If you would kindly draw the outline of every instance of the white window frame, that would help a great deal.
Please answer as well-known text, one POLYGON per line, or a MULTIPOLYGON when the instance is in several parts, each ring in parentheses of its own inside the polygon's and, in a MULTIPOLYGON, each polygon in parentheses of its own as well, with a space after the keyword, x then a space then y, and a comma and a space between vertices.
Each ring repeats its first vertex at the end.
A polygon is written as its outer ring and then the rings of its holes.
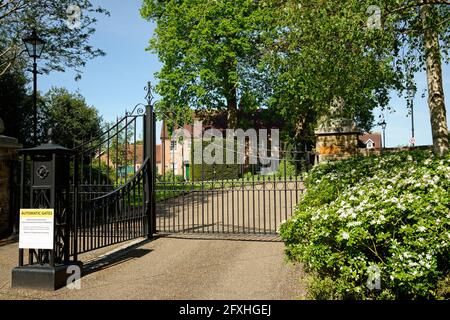
POLYGON ((369 139, 366 141, 366 148, 369 149, 373 149, 375 148, 375 144, 373 140, 369 139))

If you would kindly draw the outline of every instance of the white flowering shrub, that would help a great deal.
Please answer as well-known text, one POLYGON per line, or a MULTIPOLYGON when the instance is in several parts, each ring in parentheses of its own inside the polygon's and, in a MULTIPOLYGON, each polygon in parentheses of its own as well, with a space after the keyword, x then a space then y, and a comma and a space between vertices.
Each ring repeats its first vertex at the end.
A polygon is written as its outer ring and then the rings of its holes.
POLYGON ((438 283, 450 275, 450 157, 436 158, 429 151, 416 151, 389 154, 377 157, 354 158, 348 160, 319 165, 310 172, 305 180, 307 191, 298 206, 294 217, 281 226, 280 233, 286 245, 287 256, 292 260, 301 261, 314 280, 311 285, 316 298, 367 299, 388 299, 445 298, 438 292, 449 292, 439 287, 438 283), (379 270, 379 286, 368 285, 371 267, 379 270), (318 289, 320 283, 327 283, 327 288, 318 289))

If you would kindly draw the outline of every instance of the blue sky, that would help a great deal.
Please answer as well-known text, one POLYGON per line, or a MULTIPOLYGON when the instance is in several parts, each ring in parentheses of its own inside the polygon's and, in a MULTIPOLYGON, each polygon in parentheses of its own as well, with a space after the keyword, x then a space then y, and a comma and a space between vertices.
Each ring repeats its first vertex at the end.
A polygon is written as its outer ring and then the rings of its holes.
MULTIPOLYGON (((86 99, 89 105, 96 106, 104 120, 111 121, 124 114, 126 109, 130 110, 133 106, 140 102, 144 102, 145 93, 144 88, 148 80, 155 84, 154 73, 162 67, 156 56, 145 50, 155 26, 141 18, 139 12, 142 0, 93 0, 94 4, 103 6, 110 11, 111 17, 99 16, 96 32, 91 41, 93 45, 102 49, 107 53, 106 57, 102 57, 89 61, 84 69, 82 80, 74 81, 75 75, 70 70, 64 73, 56 72, 39 77, 39 90, 46 93, 52 86, 65 87, 70 91, 79 91, 86 99)), ((411 134, 411 119, 407 117, 406 102, 404 98, 398 98, 394 92, 390 104, 397 112, 385 115, 387 124, 386 137, 387 146, 407 145, 411 134)), ((424 74, 418 74, 417 78, 418 84, 418 92, 414 102, 415 112, 416 139, 418 145, 432 144, 429 116, 426 97, 421 97, 423 91, 426 87, 426 79, 424 74)), ((450 65, 444 65, 444 82, 447 110, 450 102, 450 65)), ((381 131, 381 128, 375 127, 373 131, 381 131)), ((446 118, 450 119, 449 111, 446 118)))

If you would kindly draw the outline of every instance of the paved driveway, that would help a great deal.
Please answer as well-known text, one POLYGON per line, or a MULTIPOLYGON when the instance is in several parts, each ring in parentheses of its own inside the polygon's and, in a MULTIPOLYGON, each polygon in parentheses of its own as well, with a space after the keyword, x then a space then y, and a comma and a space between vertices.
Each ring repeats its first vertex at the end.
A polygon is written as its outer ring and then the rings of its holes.
MULTIPOLYGON (((299 279, 302 274, 301 266, 297 265, 285 264, 282 243, 270 241, 253 241, 204 239, 190 239, 163 237, 149 242, 140 242, 125 250, 121 250, 104 258, 92 260, 94 254, 82 257, 85 261, 90 260, 86 268, 92 271, 82 278, 82 290, 71 290, 64 288, 54 292, 43 292, 10 288, 11 269, 16 265, 17 255, 17 243, 0 246, 0 299, 297 299, 306 293, 299 279)), ((98 251, 95 255, 103 253, 98 251)))

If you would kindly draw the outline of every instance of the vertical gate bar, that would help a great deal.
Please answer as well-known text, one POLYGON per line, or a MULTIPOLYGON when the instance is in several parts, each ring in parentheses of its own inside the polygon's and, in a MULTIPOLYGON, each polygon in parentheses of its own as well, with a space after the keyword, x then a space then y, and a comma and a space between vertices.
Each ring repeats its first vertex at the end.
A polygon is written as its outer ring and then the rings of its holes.
POLYGON ((274 213, 273 211, 274 225, 272 230, 271 228, 271 232, 272 234, 275 229, 276 231, 277 226, 277 203, 276 199, 277 185, 277 177, 275 174, 273 181, 274 199, 274 213))
POLYGON ((110 206, 110 202, 113 201, 109 198, 105 200, 106 212, 106 220, 105 222, 107 227, 105 243, 107 244, 105 245, 110 245, 112 241, 112 228, 111 219, 110 206))
MULTIPOLYGON (((163 173, 162 180, 163 195, 163 199, 162 204, 166 207, 167 204, 166 199, 166 174, 165 176, 166 168, 166 161, 165 157, 166 151, 166 147, 165 142, 166 144, 166 137, 165 139, 166 132, 165 123, 163 120, 163 128, 162 153, 162 164, 163 170, 162 168, 163 173)), ((164 232, 166 232, 166 217, 167 219, 165 207, 162 213, 164 213, 164 217, 163 222, 164 232)))
POLYGON ((124 176, 125 178, 123 182, 125 184, 127 181, 128 177, 128 147, 129 149, 128 142, 128 117, 129 116, 125 115, 125 126, 124 147, 124 160, 125 171, 124 176))
POLYGON ((283 189, 282 191, 283 186, 282 179, 283 174, 281 174, 279 178, 279 181, 277 186, 279 198, 279 216, 277 221, 276 219, 277 227, 274 229, 275 233, 281 221, 283 215, 282 204, 283 201, 282 194, 283 189), (281 186, 280 184, 281 181, 281 186))
MULTIPOLYGON (((181 182, 182 188, 182 222, 182 232, 185 232, 185 183, 183 182, 181 182)), ((184 164, 181 166, 184 167, 184 164)), ((189 208, 188 209, 189 211, 189 208)), ((189 212, 188 213, 189 215, 189 212)))
POLYGON ((204 208, 204 196, 205 192, 204 185, 204 165, 203 150, 204 152, 203 143, 203 137, 200 138, 201 154, 201 185, 202 195, 201 199, 202 207, 202 232, 204 232, 205 223, 204 208))
POLYGON ((245 181, 245 186, 247 197, 247 233, 251 233, 251 221, 250 204, 250 194, 249 185, 247 181, 245 181))
MULTIPOLYGON (((179 179, 182 181, 180 183, 182 187, 181 191, 182 199, 182 213, 181 211, 182 217, 182 231, 184 234, 185 230, 185 198, 184 200, 185 194, 185 185, 186 187, 184 180, 179 179)), ((182 138, 181 148, 182 158, 181 165, 182 171, 182 175, 183 179, 185 179, 184 162, 184 135, 182 138)))
POLYGON ((73 258, 76 263, 78 260, 78 225, 79 209, 78 204, 79 206, 79 201, 78 196, 79 188, 78 183, 79 185, 79 176, 78 178, 79 172, 79 166, 78 155, 75 155, 74 158, 74 213, 73 223, 74 235, 74 243, 73 248, 74 246, 73 258))
POLYGON ((290 213, 288 217, 290 218, 292 216, 294 204, 293 201, 292 186, 292 181, 291 184, 289 188, 290 190, 289 189, 290 197, 290 211, 289 211, 290 213))
POLYGON ((177 219, 176 210, 176 199, 174 189, 174 177, 173 160, 174 162, 173 156, 173 152, 172 155, 172 159, 171 157, 172 165, 172 178, 170 182, 169 183, 170 196, 172 207, 171 205, 172 213, 172 232, 176 233, 176 217, 177 219))
MULTIPOLYGON (((99 197, 104 194, 104 180, 102 183, 101 174, 102 170, 101 169, 101 149, 102 143, 100 140, 99 145, 99 154, 98 158, 99 160, 98 167, 99 165, 98 174, 98 188, 96 197, 99 197)), ((103 204, 102 202, 100 217, 99 216, 100 221, 99 226, 100 230, 99 233, 99 246, 102 246, 103 240, 104 228, 103 230, 104 223, 103 225, 104 217, 104 209, 103 204)))
POLYGON ((245 187, 244 183, 245 176, 244 178, 244 173, 242 172, 242 207, 242 229, 243 233, 247 233, 245 231, 245 187))
POLYGON ((109 192, 110 178, 110 126, 111 125, 107 124, 107 152, 106 150, 107 156, 106 175, 107 179, 107 183, 108 187, 107 188, 107 192, 109 192))
POLYGON ((120 242, 123 242, 126 238, 126 220, 127 200, 127 187, 124 187, 121 192, 122 194, 121 200, 122 199, 121 205, 122 204, 121 208, 120 221, 120 231, 121 229, 120 238, 120 242))
POLYGON ((145 179, 146 187, 145 185, 146 200, 147 238, 150 239, 153 237, 154 226, 153 225, 154 219, 153 217, 154 213, 153 209, 154 205, 154 199, 153 195, 154 189, 154 163, 155 158, 153 154, 154 148, 154 139, 153 139, 155 132, 154 123, 155 119, 154 117, 153 106, 151 102, 151 84, 149 83, 147 88, 148 90, 148 103, 146 107, 145 118, 145 130, 144 132, 145 136, 144 141, 145 153, 147 161, 146 166, 146 181, 145 179))
POLYGON ((115 186, 113 187, 117 187, 119 183, 119 170, 118 172, 119 166, 119 124, 119 120, 117 116, 116 121, 116 126, 115 124, 116 129, 115 136, 115 141, 116 143, 114 153, 115 151, 115 186))
POLYGON ((224 199, 225 201, 224 194, 224 181, 222 178, 222 184, 221 188, 222 194, 222 200, 221 198, 222 204, 222 231, 224 234, 225 230, 225 220, 224 199))
POLYGON ((80 180, 82 186, 84 179, 84 139, 82 136, 81 140, 81 144, 80 148, 81 150, 79 154, 79 155, 81 159, 81 163, 80 180))
POLYGON ((252 183, 252 197, 253 207, 252 205, 253 211, 253 232, 255 235, 256 231, 256 216, 255 195, 255 191, 254 174, 254 168, 253 166, 252 183))
MULTIPOLYGON (((82 244, 82 249, 80 247, 80 251, 81 252, 85 251, 86 245, 86 211, 84 207, 84 187, 82 183, 82 188, 80 194, 80 203, 79 201, 80 207, 80 213, 81 217, 80 218, 80 222, 82 229, 80 230, 80 234, 82 238, 80 240, 80 246, 81 247, 82 244)), ((79 173, 82 173, 83 169, 83 164, 81 167, 81 172, 79 173)), ((81 180, 81 184, 82 182, 84 180, 81 180)), ((83 159, 81 159, 82 163, 83 159)))
POLYGON ((152 150, 151 160, 152 158, 151 167, 152 182, 151 189, 151 217, 152 235, 157 233, 156 222, 156 186, 157 166, 156 161, 157 163, 156 154, 156 113, 154 112, 153 105, 151 109, 152 117, 152 131, 151 129, 152 137, 152 150))
MULTIPOLYGON (((229 186, 227 186, 226 192, 226 218, 227 234, 231 233, 230 232, 230 218, 229 214, 230 204, 229 205, 230 200, 229 195, 230 195, 230 191, 229 186)), ((228 178, 227 181, 226 186, 229 183, 228 178)))
MULTIPOLYGON (((101 149, 101 142, 99 142, 98 149, 98 167, 97 180, 97 184, 100 185, 101 185, 101 154, 102 156, 101 149)), ((100 196, 100 194, 97 194, 96 197, 100 196)), ((100 190, 97 191, 100 192, 100 190)))
POLYGON ((119 243, 121 238, 121 217, 123 201, 122 189, 121 188, 117 194, 118 200, 116 219, 116 243, 119 243))
MULTIPOLYGON (((140 223, 143 216, 144 209, 145 205, 145 191, 143 190, 141 190, 141 184, 143 184, 144 183, 143 178, 145 175, 146 174, 145 171, 141 171, 141 174, 138 185, 139 205, 138 211, 139 211, 137 222, 137 229, 140 236, 144 235, 142 234, 141 223, 140 223), (141 197, 141 193, 142 191, 142 195, 141 197)), ((146 168, 142 169, 145 170, 145 169, 146 168)))
POLYGON ((287 180, 286 182, 287 178, 287 173, 286 162, 286 158, 285 161, 284 173, 285 177, 284 183, 285 199, 285 220, 287 220, 287 180))
MULTIPOLYGON (((163 141, 163 150, 164 148, 163 154, 164 158, 163 160, 164 166, 163 180, 162 184, 163 192, 163 201, 164 205, 167 205, 166 196, 166 186, 167 188, 166 179, 166 153, 166 138, 164 138, 163 141)), ((167 232, 167 228, 166 224, 169 224, 169 229, 170 227, 170 220, 168 221, 166 221, 168 217, 167 216, 171 217, 170 216, 170 207, 169 210, 165 210, 164 208, 164 232, 167 232), (167 211, 167 215, 166 213, 167 211)), ((165 132, 164 135, 165 137, 165 132)))
MULTIPOLYGON (((107 246, 107 235, 108 231, 107 218, 107 208, 108 198, 110 197, 104 197, 102 201, 102 230, 101 245, 103 246, 107 246)), ((105 193, 103 194, 108 194, 106 193, 105 193)))
POLYGON ((234 210, 234 196, 235 192, 234 187, 234 179, 231 179, 231 184, 232 200, 231 199, 232 205, 231 209, 232 215, 232 231, 233 235, 235 233, 234 210))
POLYGON ((176 213, 177 213, 177 200, 175 194, 175 187, 174 183, 175 179, 175 157, 174 153, 176 145, 176 141, 174 142, 173 132, 170 138, 171 164, 172 162, 172 175, 171 180, 169 185, 170 187, 170 193, 172 201, 173 206, 172 207, 173 214, 172 225, 172 232, 176 232, 176 219, 179 218, 176 213))
POLYGON ((112 233, 112 244, 114 244, 117 242, 118 224, 117 220, 119 207, 119 192, 117 192, 114 196, 113 202, 114 204, 114 211, 112 215, 113 232, 112 233))
POLYGON ((194 181, 195 177, 194 166, 195 168, 194 161, 194 126, 192 125, 190 126, 191 132, 191 142, 189 152, 189 169, 190 167, 189 175, 188 179, 190 180, 192 188, 192 195, 191 199, 192 203, 192 232, 196 233, 195 232, 195 197, 196 195, 195 190, 195 185, 194 181))
POLYGON ((263 180, 263 184, 262 188, 263 196, 262 194, 263 202, 263 222, 264 234, 266 234, 266 194, 267 194, 266 190, 265 179, 265 175, 262 176, 263 180))
MULTIPOLYGON (((258 189, 258 193, 257 191, 258 197, 258 234, 261 233, 261 197, 261 189, 258 189)), ((261 187, 260 182, 260 175, 258 175, 258 181, 257 183, 259 187, 261 187)))
MULTIPOLYGON (((212 223, 212 233, 215 233, 215 214, 214 209, 215 201, 214 203, 215 191, 215 185, 214 181, 215 177, 214 174, 211 181, 211 197, 212 201, 211 205, 212 213, 211 217, 212 223)), ((214 170, 215 172, 215 169, 214 170)))
MULTIPOLYGON (((92 248, 93 250, 98 248, 98 227, 97 218, 98 220, 97 214, 97 210, 99 210, 95 207, 96 203, 92 203, 92 201, 90 201, 91 206, 93 207, 92 210, 92 248)), ((93 197, 91 192, 90 196, 90 200, 92 200, 93 197)))
MULTIPOLYGON (((89 167, 88 165, 89 171, 89 184, 92 188, 93 183, 92 182, 92 175, 93 159, 92 154, 93 153, 89 154, 89 167)), ((92 152, 92 134, 90 135, 89 144, 89 151, 92 152)), ((90 189, 90 195, 89 193, 90 198, 88 199, 92 199, 92 189, 90 189)))
POLYGON ((121 202, 119 218, 119 242, 122 242, 124 239, 125 231, 124 233, 125 225, 125 221, 124 217, 126 208, 125 209, 126 203, 126 188, 122 188, 120 192, 121 194, 121 202))
POLYGON ((131 235, 130 231, 131 229, 131 214, 132 210, 131 205, 131 184, 128 184, 127 187, 127 200, 125 213, 126 215, 126 232, 125 237, 126 239, 130 239, 131 238, 130 234, 131 235))
POLYGON ((147 194, 146 196, 145 180, 147 176, 147 172, 148 168, 147 166, 145 169, 145 172, 143 172, 142 181, 143 185, 142 186, 143 191, 142 189, 143 194, 142 203, 141 216, 140 223, 142 235, 146 236, 148 234, 147 233, 145 229, 146 213, 146 200, 147 194))
MULTIPOLYGON (((271 192, 269 188, 267 192, 268 198, 268 207, 269 211, 268 216, 268 232, 271 233, 272 227, 272 222, 271 218, 272 214, 272 204, 270 200, 271 198, 271 192)), ((271 182, 271 178, 269 175, 268 179, 268 183, 270 186, 271 182)))
MULTIPOLYGON (((190 181, 191 187, 191 209, 192 227, 192 231, 194 234, 195 230, 195 191, 195 186, 193 182, 194 181, 190 181)), ((193 167, 191 163, 193 161, 190 161, 190 165, 189 167, 192 171, 191 167, 193 167)), ((191 174, 191 172, 190 170, 189 175, 191 174)), ((190 177, 189 178, 190 180, 190 177)))
MULTIPOLYGON (((137 126, 136 119, 135 117, 132 122, 133 126, 134 139, 133 142, 134 140, 133 146, 134 144, 134 158, 133 171, 133 175, 137 174, 136 173, 137 157, 137 144, 136 137, 137 131, 136 124, 137 126)), ((144 160, 145 159, 142 159, 142 165, 144 160)))
MULTIPOLYGON (((136 219, 136 183, 140 183, 139 182, 138 180, 135 180, 137 182, 133 183, 133 188, 132 193, 133 191, 132 201, 132 205, 131 224, 131 233, 133 238, 137 238, 135 225, 136 219)), ((136 179, 136 177, 134 178, 136 179)))

